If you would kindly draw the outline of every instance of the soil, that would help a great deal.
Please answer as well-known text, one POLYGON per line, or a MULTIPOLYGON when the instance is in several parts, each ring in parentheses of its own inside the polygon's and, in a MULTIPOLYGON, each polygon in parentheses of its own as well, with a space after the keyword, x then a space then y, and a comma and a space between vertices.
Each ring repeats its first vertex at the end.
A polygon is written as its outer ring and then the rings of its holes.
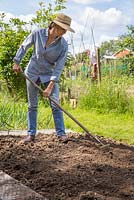
POLYGON ((59 142, 55 135, 45 134, 41 134, 37 135, 36 142, 24 145, 19 143, 21 136, 0 136, 0 169, 22 183, 50 200, 134 200, 134 146, 131 146, 110 140, 101 138, 102 141, 110 144, 110 147, 102 148, 88 138, 77 133, 75 134, 69 134, 70 141, 66 144, 59 142))

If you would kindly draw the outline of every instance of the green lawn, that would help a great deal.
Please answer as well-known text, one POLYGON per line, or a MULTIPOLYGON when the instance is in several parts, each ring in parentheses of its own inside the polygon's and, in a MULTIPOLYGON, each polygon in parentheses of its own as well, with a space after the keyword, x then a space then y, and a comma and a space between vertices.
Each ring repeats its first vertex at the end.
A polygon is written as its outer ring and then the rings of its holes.
MULTIPOLYGON (((112 138, 116 140, 122 141, 130 144, 134 144, 134 116, 114 114, 115 113, 107 114, 99 114, 94 111, 88 111, 76 109, 77 110, 74 110, 70 111, 73 116, 79 121, 90 131, 94 134, 96 134, 107 137, 108 138, 112 138)), ((65 117, 65 121, 66 127, 79 132, 83 132, 83 130, 74 122, 66 116, 65 117)))
MULTIPOLYGON (((65 109, 71 114, 84 126, 93 134, 97 134, 105 137, 110 138, 130 144, 134 144, 134 116, 132 116, 125 114, 117 114, 113 113, 107 114, 98 114, 97 112, 89 110, 88 111, 79 109, 71 109, 67 107, 65 109)), ((44 110, 42 108, 38 115, 40 125, 43 125, 43 121, 45 126, 48 126, 48 128, 54 128, 53 119, 52 121, 51 115, 51 110, 48 108, 44 110)), ((65 125, 66 129, 70 129, 74 131, 83 133, 84 131, 71 119, 65 114, 64 115, 65 121, 65 125)))
MULTIPOLYGON (((107 114, 99 114, 95 111, 87 110, 76 108, 77 109, 72 109, 68 106, 62 106, 70 113, 80 122, 91 132, 94 134, 96 134, 110 138, 130 144, 134 144, 134 116, 132 116, 125 114, 117 114, 113 113, 107 114)), ((26 113, 27 115, 27 104, 25 103, 20 103, 8 101, 7 102, 5 101, 0 103, 0 130, 15 129, 23 129, 23 130, 27 128, 26 113)), ((38 117, 38 129, 43 129, 54 128, 54 125, 50 107, 47 107, 42 103, 39 104, 38 117)), ((65 125, 66 129, 70 129, 77 132, 83 133, 84 131, 71 119, 65 114, 64 113, 65 121, 65 125)))

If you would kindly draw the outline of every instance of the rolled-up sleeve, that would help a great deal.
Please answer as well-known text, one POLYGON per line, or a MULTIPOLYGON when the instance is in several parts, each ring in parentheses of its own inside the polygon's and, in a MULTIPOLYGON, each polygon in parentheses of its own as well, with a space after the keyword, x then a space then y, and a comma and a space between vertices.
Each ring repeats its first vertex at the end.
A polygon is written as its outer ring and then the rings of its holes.
POLYGON ((28 49, 29 48, 33 45, 34 41, 34 32, 30 34, 23 42, 17 52, 16 55, 13 60, 15 63, 20 64, 21 61, 28 49))
POLYGON ((67 58, 68 50, 68 46, 66 46, 57 60, 55 64, 55 67, 52 75, 50 79, 51 80, 58 82, 56 81, 58 81, 63 70, 65 65, 65 62, 67 58))

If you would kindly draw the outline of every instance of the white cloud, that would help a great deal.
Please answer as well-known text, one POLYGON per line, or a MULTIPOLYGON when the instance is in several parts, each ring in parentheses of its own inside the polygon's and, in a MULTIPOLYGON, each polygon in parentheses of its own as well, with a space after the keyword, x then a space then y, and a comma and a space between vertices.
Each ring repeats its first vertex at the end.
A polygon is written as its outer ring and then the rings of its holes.
POLYGON ((103 34, 102 34, 99 39, 98 44, 99 45, 103 42, 105 41, 116 40, 118 39, 118 37, 114 37, 103 34))
POLYGON ((97 26, 99 28, 104 30, 105 29, 109 29, 110 27, 124 25, 128 24, 130 19, 126 16, 121 11, 116 9, 117 8, 111 8, 103 12, 103 11, 92 9, 94 8, 88 7, 87 7, 83 13, 84 13, 80 19, 81 23, 87 21, 84 19, 89 18, 87 19, 88 23, 89 26, 89 24, 92 25, 97 26))
POLYGON ((5 16, 4 20, 7 24, 9 22, 10 18, 14 18, 15 16, 14 15, 10 13, 6 13, 4 11, 0 11, 0 14, 5 13, 5 16))
POLYGON ((102 42, 107 41, 113 39, 117 39, 119 35, 120 35, 126 31, 126 25, 128 25, 130 21, 130 18, 123 13, 122 11, 115 8, 110 8, 104 11, 103 11, 89 7, 86 7, 82 12, 83 14, 76 18, 77 13, 73 15, 72 16, 73 20, 75 17, 75 22, 72 23, 72 26, 76 31, 73 38, 74 38, 75 49, 79 50, 80 48, 84 50, 85 45, 85 48, 88 48, 93 45, 93 38, 91 32, 91 26, 93 29, 94 37, 96 45, 98 46, 102 42), (82 38, 83 36, 84 45, 82 43, 82 38))
POLYGON ((2 11, 0 11, 0 14, 5 13, 5 17, 4 20, 7 24, 11 18, 19 18, 24 21, 27 22, 28 22, 34 17, 36 16, 32 14, 24 15, 14 15, 11 13, 6 12, 6 13, 2 11))
POLYGON ((28 22, 34 17, 36 16, 32 14, 27 14, 29 15, 20 15, 17 17, 26 22, 28 22))
POLYGON ((110 2, 114 0, 73 0, 73 2, 80 4, 92 4, 104 2, 110 2))

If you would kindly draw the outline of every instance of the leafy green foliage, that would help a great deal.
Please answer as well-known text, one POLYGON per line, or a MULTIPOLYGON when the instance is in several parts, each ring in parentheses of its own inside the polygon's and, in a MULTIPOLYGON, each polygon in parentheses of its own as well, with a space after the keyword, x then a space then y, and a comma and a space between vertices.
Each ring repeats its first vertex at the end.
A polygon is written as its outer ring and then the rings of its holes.
POLYGON ((134 105, 134 101, 132 101, 132 98, 128 97, 126 90, 127 90, 128 84, 127 77, 123 77, 122 79, 116 78, 118 79, 111 79, 113 80, 107 79, 103 80, 100 86, 99 86, 96 84, 92 84, 88 91, 88 93, 84 96, 81 97, 80 102, 80 106, 81 108, 97 110, 100 113, 107 113, 111 112, 118 113, 127 113, 133 114, 134 105), (132 108, 133 106, 133 110, 132 108))
POLYGON ((127 26, 128 30, 129 31, 125 34, 119 37, 121 38, 118 40, 118 43, 119 47, 123 49, 123 48, 127 48, 132 51, 134 51, 134 27, 132 24, 131 26, 127 26))
MULTIPOLYGON (((21 20, 17 19, 11 19, 11 24, 4 23, 4 18, 2 18, 0 22, 1 31, 0 32, 0 39, 1 37, 0 44, 0 49, 1 47, 0 56, 0 71, 3 81, 4 79, 6 83, 11 95, 15 94, 14 93, 14 88, 17 92, 22 89, 23 92, 24 83, 24 80, 21 79, 20 76, 15 74, 12 69, 13 61, 13 59, 20 45, 24 38, 28 33, 28 32, 23 30, 21 26, 25 24, 25 23, 19 21, 21 20), (13 26, 14 28, 14 29, 12 28, 13 26)), ((25 60, 24 61, 25 63, 25 60)))
POLYGON ((133 77, 134 73, 134 26, 132 25, 127 27, 128 28, 128 32, 120 37, 119 41, 118 42, 119 47, 122 49, 126 48, 130 50, 130 54, 129 55, 125 57, 124 62, 128 67, 128 75, 132 75, 133 77))
POLYGON ((110 41, 106 41, 101 44, 100 52, 100 56, 103 57, 105 55, 109 55, 110 56, 114 54, 114 53, 118 51, 117 41, 111 40, 110 41))
POLYGON ((31 20, 31 24, 34 25, 38 26, 39 27, 47 27, 51 21, 55 18, 55 13, 66 8, 64 5, 65 2, 66 4, 66 0, 56 0, 54 4, 54 7, 51 3, 47 4, 43 2, 40 2, 39 5, 40 7, 38 11, 37 9, 36 16, 36 17, 31 20))
POLYGON ((125 49, 129 49, 130 50, 130 54, 125 57, 119 60, 122 61, 122 64, 127 66, 126 74, 129 75, 131 74, 133 77, 134 73, 134 27, 132 24, 131 26, 127 26, 128 32, 123 35, 120 36, 118 40, 114 41, 114 40, 103 42, 101 46, 100 51, 101 57, 103 57, 105 55, 112 55, 117 52, 125 49))

